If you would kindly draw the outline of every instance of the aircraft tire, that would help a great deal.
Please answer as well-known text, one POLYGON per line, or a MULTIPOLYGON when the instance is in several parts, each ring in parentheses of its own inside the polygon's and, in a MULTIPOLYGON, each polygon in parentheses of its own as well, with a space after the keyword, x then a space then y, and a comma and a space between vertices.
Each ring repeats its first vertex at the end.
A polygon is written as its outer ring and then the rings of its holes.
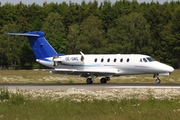
POLYGON ((104 84, 105 83, 107 83, 107 79, 106 78, 102 78, 101 77, 100 82, 104 84))
POLYGON ((160 84, 161 81, 158 77, 156 80, 156 84, 160 84))
POLYGON ((86 82, 88 83, 86 84, 92 84, 93 82, 91 78, 87 78, 86 82))

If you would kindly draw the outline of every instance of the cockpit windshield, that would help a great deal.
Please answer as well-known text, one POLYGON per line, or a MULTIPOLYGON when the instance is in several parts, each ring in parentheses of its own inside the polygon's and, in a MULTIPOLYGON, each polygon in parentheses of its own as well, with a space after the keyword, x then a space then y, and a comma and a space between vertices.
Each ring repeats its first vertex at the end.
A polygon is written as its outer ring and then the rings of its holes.
POLYGON ((156 61, 155 59, 151 57, 148 57, 146 58, 149 62, 156 61))
POLYGON ((145 57, 147 58, 140 58, 140 62, 151 62, 156 61, 154 58, 150 57, 145 57))
POLYGON ((145 62, 148 62, 146 58, 143 58, 144 63, 145 62))

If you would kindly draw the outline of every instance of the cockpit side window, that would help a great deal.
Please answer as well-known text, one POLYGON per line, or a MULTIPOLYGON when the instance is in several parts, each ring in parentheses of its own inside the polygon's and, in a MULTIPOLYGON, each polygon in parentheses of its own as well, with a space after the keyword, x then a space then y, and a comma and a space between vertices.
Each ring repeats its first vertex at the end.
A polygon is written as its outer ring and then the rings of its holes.
POLYGON ((147 57, 146 59, 150 62, 155 61, 155 59, 151 57, 147 57))
POLYGON ((146 58, 143 58, 144 63, 145 62, 148 62, 146 58))
POLYGON ((142 59, 140 59, 140 62, 142 62, 142 59))

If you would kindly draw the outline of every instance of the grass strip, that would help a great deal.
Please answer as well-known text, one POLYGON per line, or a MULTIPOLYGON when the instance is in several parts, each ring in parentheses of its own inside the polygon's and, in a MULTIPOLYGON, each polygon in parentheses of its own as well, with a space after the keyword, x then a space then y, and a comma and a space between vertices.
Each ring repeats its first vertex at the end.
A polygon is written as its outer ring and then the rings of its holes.
MULTIPOLYGON (((68 83, 72 84, 73 83, 86 83, 86 78, 70 75, 51 74, 47 71, 49 70, 1 70, 0 73, 0 83, 54 83, 59 84, 68 83)), ((109 83, 155 83, 155 78, 153 78, 153 75, 129 75, 127 76, 113 77, 112 76, 110 81, 107 82, 109 83)), ((171 75, 167 76, 159 76, 161 79, 161 83, 174 83, 179 84, 180 82, 180 70, 175 70, 171 75)), ((102 77, 98 77, 94 82, 95 83, 100 83, 100 78, 102 77)))
POLYGON ((48 97, 37 97, 32 100, 32 96, 27 96, 23 94, 23 91, 17 90, 13 93, 6 88, 0 88, 0 119, 7 120, 66 120, 102 120, 100 119, 107 120, 126 120, 124 119, 133 120, 167 120, 176 120, 180 118, 180 98, 178 97, 175 99, 163 98, 165 99, 157 99, 153 97, 152 92, 149 92, 149 95, 147 99, 138 99, 134 97, 130 99, 126 99, 126 98, 110 100, 100 99, 102 100, 95 99, 90 101, 86 99, 79 101, 74 101, 74 96, 70 96, 66 99, 62 98, 53 100, 48 97))

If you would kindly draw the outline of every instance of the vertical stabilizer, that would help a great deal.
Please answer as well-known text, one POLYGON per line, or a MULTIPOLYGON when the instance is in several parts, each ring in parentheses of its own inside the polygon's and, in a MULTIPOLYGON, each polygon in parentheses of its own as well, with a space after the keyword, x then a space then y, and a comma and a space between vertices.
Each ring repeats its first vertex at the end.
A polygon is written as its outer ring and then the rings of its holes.
POLYGON ((35 56, 36 56, 37 60, 38 59, 50 57, 52 57, 58 54, 54 49, 45 38, 44 36, 44 32, 38 31, 37 32, 33 32, 21 33, 5 33, 11 35, 16 35, 28 37, 28 39, 29 41, 35 56))

